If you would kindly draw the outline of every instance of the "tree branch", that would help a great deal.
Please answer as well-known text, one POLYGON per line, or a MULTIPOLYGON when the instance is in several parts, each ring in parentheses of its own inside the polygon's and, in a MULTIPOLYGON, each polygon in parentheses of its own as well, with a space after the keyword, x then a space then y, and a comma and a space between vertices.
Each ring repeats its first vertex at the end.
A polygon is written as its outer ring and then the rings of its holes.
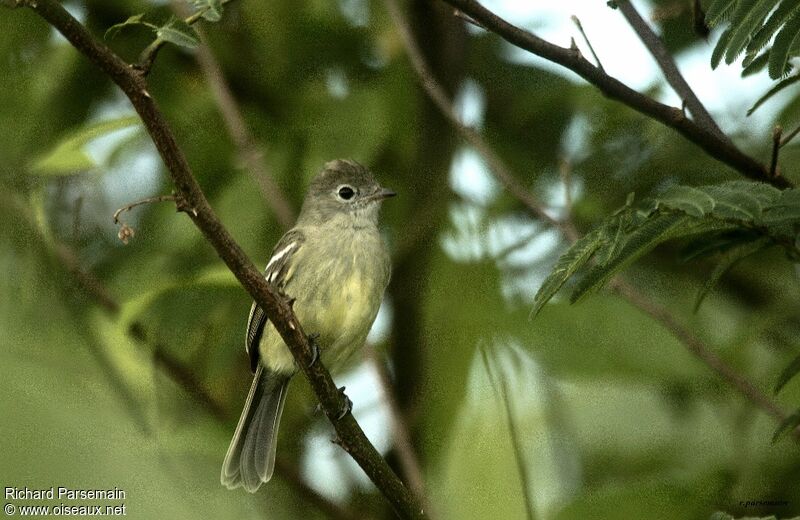
POLYGON ((713 134, 722 141, 730 141, 727 135, 723 133, 680 72, 670 53, 662 41, 642 18, 629 0, 616 0, 616 5, 656 61, 667 81, 681 98, 699 126, 703 129, 713 134))
MULTIPOLYGON (((14 197, 6 197, 0 191, 0 198, 4 204, 13 207, 16 213, 22 215, 37 231, 41 240, 52 249, 66 271, 72 276, 80 290, 93 300, 112 318, 118 318, 121 312, 121 306, 105 285, 93 272, 82 265, 75 251, 64 243, 51 236, 49 231, 38 225, 27 204, 14 197)), ((153 342, 147 336, 144 325, 138 321, 133 321, 126 332, 133 340, 152 349, 155 365, 177 384, 202 408, 217 421, 226 422, 232 420, 231 413, 209 391, 185 365, 173 356, 161 345, 153 342)), ((276 473, 294 486, 310 502, 336 520, 345 520, 366 519, 361 513, 348 510, 331 501, 311 488, 298 472, 297 468, 279 456, 276 462, 276 473)), ((126 392, 123 397, 130 398, 130 392, 126 392)), ((91 348, 97 353, 98 345, 91 348)))
MULTIPOLYGON (((668 310, 650 301, 626 283, 617 278, 612 285, 623 298, 646 313, 665 328, 682 344, 702 361, 724 381, 740 393, 748 400, 779 421, 786 417, 786 413, 776 404, 742 375, 737 372, 714 353, 694 335, 678 323, 668 310)), ((442 89, 430 74, 425 74, 428 69, 413 39, 408 38, 403 34, 410 34, 406 20, 396 6, 393 0, 385 0, 391 15, 401 35, 411 62, 418 74, 420 82, 432 98, 436 96, 441 99, 436 103, 445 114, 454 114, 452 106, 445 104, 446 98, 441 95, 442 89)), ((469 134, 479 146, 475 147, 481 155, 487 149, 493 158, 492 162, 486 157, 490 172, 499 180, 498 170, 493 169, 497 166, 514 185, 514 190, 509 190, 515 198, 517 193, 527 193, 503 162, 479 134, 470 130, 469 134)), ((569 218, 557 223, 558 227, 570 242, 575 242, 580 236, 569 218)), ((463 136, 467 129, 456 117, 447 116, 463 136)), ((539 207, 532 214, 546 214, 543 208, 539 207)), ((795 435, 800 440, 800 430, 795 430, 795 435)), ((473 16, 473 13, 465 9, 468 15, 473 16)), ((554 220, 550 219, 547 223, 553 224, 554 220)), ((483 23, 482 19, 478 18, 479 23, 483 23)), ((526 200, 536 200, 527 197, 526 200)), ((527 206, 526 201, 520 201, 527 206)))
POLYGON ((297 364, 306 376, 324 411, 336 431, 342 446, 361 467, 399 515, 405 518, 425 518, 425 514, 410 493, 370 442, 351 413, 340 417, 340 411, 345 408, 345 398, 321 362, 312 363, 313 355, 309 342, 287 299, 278 294, 255 267, 216 216, 192 173, 186 158, 177 143, 170 127, 148 91, 145 76, 141 71, 125 62, 105 45, 96 39, 55 0, 19 0, 18 5, 28 6, 55 28, 76 48, 108 75, 124 92, 141 118, 168 170, 177 192, 191 210, 186 212, 249 294, 265 311, 293 355, 297 364))
MULTIPOLYGON (((393 392, 393 387, 389 373, 384 363, 377 354, 374 348, 367 347, 367 357, 376 372, 382 389, 391 420, 398 457, 404 473, 409 481, 409 485, 416 495, 425 500, 425 485, 420 462, 415 452, 408 427, 393 392)), ((430 515, 430 505, 425 503, 430 515)))
POLYGON ((394 21, 404 43, 412 63, 424 88, 434 103, 464 139, 482 155, 497 178, 514 197, 518 200, 536 217, 556 227, 560 227, 561 224, 545 212, 541 204, 530 191, 521 186, 501 160, 483 140, 478 133, 462 124, 454 110, 446 92, 436 80, 414 40, 404 16, 395 0, 385 0, 388 12, 394 21))
MULTIPOLYGON (((635 289, 624 281, 618 279, 613 282, 612 288, 627 301, 642 311, 671 332, 673 336, 686 346, 688 350, 714 371, 725 381, 734 388, 750 402, 781 423, 788 416, 778 405, 756 387, 744 376, 736 371, 712 351, 696 336, 690 331, 682 326, 666 308, 649 300, 635 289)), ((795 437, 800 440, 800 430, 795 430, 795 437)))
POLYGON ((606 96, 618 101, 651 118, 673 129, 698 146, 712 157, 738 171, 746 177, 768 183, 780 188, 787 188, 794 185, 784 177, 771 177, 767 167, 743 152, 727 139, 722 139, 715 133, 705 129, 686 117, 680 109, 662 104, 632 89, 586 60, 578 51, 568 48, 560 47, 538 37, 533 34, 510 23, 485 8, 475 0, 442 0, 470 17, 511 44, 554 63, 558 64, 574 72, 596 87, 606 96))

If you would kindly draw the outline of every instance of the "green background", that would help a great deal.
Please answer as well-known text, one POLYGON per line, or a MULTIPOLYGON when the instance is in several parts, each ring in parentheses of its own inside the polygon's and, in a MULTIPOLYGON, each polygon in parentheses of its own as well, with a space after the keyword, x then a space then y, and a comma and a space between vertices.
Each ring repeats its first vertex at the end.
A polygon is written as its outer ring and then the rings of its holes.
MULTIPOLYGON (((327 160, 346 156, 367 165, 400 196, 385 205, 383 222, 394 257, 393 280, 373 343, 378 359, 390 365, 396 395, 422 462, 427 498, 438 519, 525 518, 525 485, 540 519, 707 518, 718 509, 741 515, 800 515, 800 449, 792 437, 770 443, 776 423, 730 388, 662 327, 620 298, 604 292, 572 307, 559 298, 530 321, 532 295, 567 242, 535 221, 479 167, 477 182, 465 173, 475 158, 420 90, 399 38, 380 1, 232 2, 220 22, 201 24, 271 176, 296 210, 308 182, 327 160), (746 500, 786 500, 784 508, 743 508, 746 500), (523 456, 516 457, 508 420, 509 409, 523 456), (499 395, 498 378, 508 391, 506 403, 499 395)), ((124 246, 110 217, 117 208, 141 197, 170 193, 170 182, 142 128, 134 124, 77 148, 90 157, 59 155, 49 169, 41 160, 59 144, 97 122, 130 115, 131 108, 111 82, 28 9, 0 11, 0 328, 0 485, 20 487, 122 488, 129 518, 327 518, 282 470, 254 496, 219 486, 219 469, 251 378, 242 342, 250 300, 192 224, 169 203, 146 205, 122 216, 136 235, 124 246), (117 306, 101 304, 77 279, 69 258, 98 278, 117 306)), ((403 5, 432 66, 451 93, 468 91, 482 100, 481 132, 527 187, 556 212, 563 212, 562 164, 568 160, 573 189, 575 223, 585 232, 624 203, 630 191, 646 196, 674 183, 703 184, 739 177, 677 135, 567 76, 513 60, 498 38, 464 26, 443 4, 417 1, 403 5)), ((667 244, 628 270, 626 280, 660 304, 756 386, 769 395, 779 373, 800 352, 797 274, 779 252, 757 254, 731 271, 695 314, 693 297, 713 265, 680 263, 680 244, 667 244)), ((225 225, 259 266, 284 231, 245 168, 193 52, 167 45, 150 75, 151 93, 165 113, 204 191, 225 225)), ((331 440, 333 431, 318 413, 307 384, 297 378, 287 403, 279 441, 280 460, 320 492, 360 518, 393 518, 382 498, 331 440)), ((386 411, 369 365, 345 376, 358 420, 396 466, 386 411)), ((141 11, 163 21, 169 10, 140 0, 90 0, 66 4, 97 34, 141 11)), ((657 21, 670 50, 710 54, 711 46, 693 33, 686 7, 657 21)), ((720 115, 741 147, 760 158, 768 157, 770 140, 736 109, 720 115)), ((130 26, 106 43, 131 61, 152 38, 148 29, 130 26)), ((794 90, 775 111, 774 120, 792 128, 800 99, 794 90)), ((793 381, 774 399, 787 411, 800 404, 800 381, 793 381)), ((797 164, 798 148, 790 145, 782 152, 782 165, 797 164)), ((659 96, 667 87, 657 81, 649 92, 659 96)))

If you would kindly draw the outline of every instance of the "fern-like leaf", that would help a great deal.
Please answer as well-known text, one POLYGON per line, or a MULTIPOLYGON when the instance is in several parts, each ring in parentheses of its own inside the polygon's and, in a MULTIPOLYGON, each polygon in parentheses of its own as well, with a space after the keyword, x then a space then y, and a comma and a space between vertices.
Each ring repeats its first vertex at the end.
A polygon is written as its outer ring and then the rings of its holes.
POLYGON ((794 10, 792 15, 777 34, 770 52, 768 71, 771 78, 776 79, 781 78, 784 74, 788 61, 791 56, 791 52, 797 44, 797 40, 800 39, 800 7, 794 10))
POLYGON ((700 189, 694 187, 677 185, 670 188, 660 197, 656 201, 656 207, 673 209, 684 212, 689 215, 697 217, 701 217, 707 215, 713 210, 715 203, 712 197, 700 189))
POLYGON ((747 116, 751 115, 761 106, 772 97, 786 88, 800 81, 800 74, 783 79, 780 81, 756 101, 753 105, 747 112, 747 116))
POLYGON ((706 13, 706 22, 711 28, 726 20, 731 16, 736 6, 736 0, 715 0, 709 7, 706 13))
POLYGON ((543 307, 560 289, 569 278, 582 267, 587 264, 606 239, 606 226, 601 227, 586 235, 574 243, 558 260, 538 291, 534 298, 533 308, 531 312, 531 317, 535 317, 543 307))
POLYGON ((712 53, 711 60, 711 65, 712 69, 716 69, 721 61, 724 55, 731 38, 733 34, 732 28, 727 28, 721 35, 712 53))
POLYGON ((761 223, 770 226, 795 226, 800 225, 800 190, 794 189, 783 191, 775 202, 763 212, 761 223))
POLYGON ((547 301, 553 297, 571 277, 584 273, 569 298, 573 303, 604 286, 618 273, 663 242, 677 238, 703 237, 691 244, 688 258, 714 253, 720 255, 718 264, 700 291, 697 300, 698 305, 726 271, 738 261, 771 245, 780 243, 791 259, 800 259, 800 245, 796 242, 800 225, 800 190, 793 189, 781 191, 767 184, 748 181, 734 181, 716 185, 695 187, 675 186, 665 191, 662 195, 642 204, 640 209, 633 208, 631 200, 594 231, 574 244, 558 261, 535 297, 532 314, 536 315, 547 301))
POLYGON ((587 295, 603 287, 609 280, 636 260, 672 236, 671 232, 687 220, 685 215, 667 213, 658 215, 648 220, 628 235, 624 244, 617 254, 606 263, 593 266, 586 275, 579 283, 570 297, 571 302, 577 302, 587 295))
POLYGON ((800 9, 800 6, 793 0, 784 0, 767 20, 764 24, 753 36, 747 46, 747 52, 757 52, 764 48, 777 31, 800 9))
POLYGON ((756 56, 755 52, 751 55, 754 56, 752 60, 745 60, 741 74, 742 77, 748 77, 762 71, 767 66, 769 57, 769 52, 767 51, 756 56))
POLYGON ((741 0, 735 10, 731 18, 732 35, 726 49, 725 58, 726 63, 732 64, 745 49, 750 40, 752 33, 758 28, 763 25, 764 21, 772 9, 777 5, 780 0, 741 0))

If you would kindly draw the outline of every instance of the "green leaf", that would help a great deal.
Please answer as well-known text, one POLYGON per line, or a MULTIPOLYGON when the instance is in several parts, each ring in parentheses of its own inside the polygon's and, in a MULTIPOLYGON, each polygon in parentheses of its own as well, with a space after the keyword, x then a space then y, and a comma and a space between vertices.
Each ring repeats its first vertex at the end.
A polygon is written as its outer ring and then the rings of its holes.
POLYGON ((793 0, 784 0, 772 14, 762 27, 753 36, 747 47, 747 52, 757 52, 761 50, 784 23, 800 10, 800 6, 796 5, 793 0))
POLYGON ((774 41, 770 54, 768 71, 771 78, 777 79, 783 76, 789 59, 791 57, 791 51, 797 44, 797 40, 800 39, 800 9, 796 9, 791 17, 778 33, 774 41))
POLYGON ((780 191, 766 184, 743 181, 736 181, 718 185, 708 186, 700 188, 713 198, 715 202, 712 215, 722 219, 730 219, 753 222, 760 220, 764 207, 770 204, 780 196, 780 191))
POLYGON ((202 15, 205 20, 212 22, 217 22, 222 19, 223 9, 222 0, 205 0, 205 2, 207 9, 202 15))
POLYGON ((740 244, 732 248, 722 256, 709 277, 700 289, 696 298, 694 308, 694 313, 698 310, 703 301, 712 288, 716 285, 723 275, 739 261, 757 252, 771 244, 772 240, 768 237, 762 237, 754 241, 740 244))
POLYGON ((558 260, 552 270, 535 295, 533 306, 530 314, 531 318, 535 317, 549 300, 553 297, 569 278, 589 261, 605 240, 604 229, 601 227, 577 240, 558 260))
POLYGON ((733 14, 731 20, 732 35, 728 44, 725 56, 726 63, 730 64, 734 62, 745 48, 750 39, 753 32, 762 25, 767 16, 780 0, 741 0, 733 14))
POLYGON ((709 7, 706 13, 706 22, 710 27, 714 27, 731 16, 736 5, 736 0, 715 0, 709 7))
POLYGON ((68 175, 94 168, 98 165, 83 151, 83 147, 91 141, 115 131, 139 124, 140 120, 138 116, 133 115, 86 125, 66 135, 50 150, 46 152, 34 161, 30 169, 32 173, 43 175, 68 175))
POLYGON ((731 28, 727 28, 721 35, 712 53, 711 60, 711 65, 712 69, 716 69, 721 61, 725 53, 728 44, 733 34, 731 28))
POLYGON ((636 260, 664 241, 674 236, 673 231, 687 220, 687 216, 676 214, 659 214, 647 220, 639 227, 626 237, 626 242, 618 254, 605 265, 595 265, 580 282, 570 297, 570 301, 575 303, 587 295, 600 289, 614 276, 636 260))
POLYGON ((180 46, 193 49, 197 47, 200 43, 199 38, 195 30, 183 20, 176 19, 172 19, 165 25, 157 29, 156 33, 158 38, 170 43, 180 46))
POLYGON ((625 238, 624 234, 630 222, 629 214, 622 213, 618 217, 608 228, 613 234, 613 239, 603 244, 603 249, 598 256, 598 261, 600 265, 607 265, 612 259, 616 257, 623 243, 625 238))
POLYGON ((130 26, 139 25, 150 26, 152 25, 142 21, 145 15, 144 13, 141 13, 131 16, 123 22, 113 25, 107 29, 104 35, 104 39, 112 39, 124 28, 130 26))
POLYGON ((773 435, 772 442, 775 443, 786 434, 791 431, 795 429, 800 423, 800 409, 799 409, 789 416, 780 423, 773 435))
POLYGON ((656 201, 656 208, 664 207, 684 212, 691 216, 700 217, 704 216, 712 211, 715 204, 713 198, 705 192, 699 189, 693 187, 680 185, 671 187, 661 196, 656 201))
POLYGON ((777 380, 774 390, 775 394, 779 393, 784 386, 793 378, 800 372, 800 355, 793 359, 787 367, 782 371, 777 380))
POLYGON ((800 190, 795 189, 781 191, 780 197, 769 207, 765 209, 762 219, 763 224, 771 226, 791 224, 796 224, 800 223, 800 190))
POLYGON ((714 254, 721 254, 742 243, 752 241, 760 236, 754 231, 746 230, 735 230, 729 233, 721 233, 709 235, 704 235, 692 241, 684 247, 680 254, 680 260, 684 263, 714 254))
POLYGON ((222 0, 192 0, 192 4, 197 10, 197 11, 202 13, 202 18, 211 22, 217 22, 221 19, 223 11, 223 4, 222 0))
MULTIPOLYGON (((747 77, 755 74, 763 70, 767 66, 769 57, 769 51, 766 51, 750 60, 745 60, 741 74, 742 77, 747 77)), ((755 56, 754 52, 753 56, 755 56)))
MULTIPOLYGON (((604 286, 618 273, 661 243, 671 239, 702 235, 702 239, 694 242, 685 258, 716 253, 720 255, 719 261, 706 283, 700 288, 696 302, 696 308, 729 268, 740 260, 774 243, 779 238, 794 237, 793 225, 800 224, 800 190, 779 190, 765 183, 749 181, 732 181, 721 184, 697 187, 673 186, 660 196, 645 203, 643 209, 634 209, 628 204, 616 212, 591 234, 578 242, 561 257, 535 297, 532 314, 537 314, 545 303, 574 275, 588 265, 592 256, 597 260, 578 283, 570 298, 573 303, 604 286)), ((790 256, 793 250, 786 246, 790 256)))
MULTIPOLYGON (((780 81, 756 101, 753 105, 747 112, 747 116, 751 115, 762 105, 768 100, 775 95, 787 87, 799 81, 800 79, 800 75, 794 75, 780 81)), ((744 75, 744 70, 742 74, 744 75)))

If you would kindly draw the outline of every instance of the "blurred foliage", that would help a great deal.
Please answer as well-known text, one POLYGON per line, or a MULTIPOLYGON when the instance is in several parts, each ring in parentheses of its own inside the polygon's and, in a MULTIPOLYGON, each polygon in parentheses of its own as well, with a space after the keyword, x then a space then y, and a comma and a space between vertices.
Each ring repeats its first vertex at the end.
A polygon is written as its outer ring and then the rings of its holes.
MULTIPOLYGON (((743 517, 800 514, 800 446, 790 435, 771 443, 777 424, 722 381, 662 327, 619 298, 602 292, 573 307, 555 296, 531 322, 534 296, 568 243, 536 222, 492 180, 461 144, 451 150, 452 132, 430 127, 429 107, 381 3, 359 0, 289 2, 279 0, 265 3, 203 1, 193 5, 208 12, 200 26, 261 149, 266 166, 295 209, 309 180, 327 160, 346 156, 371 166, 382 181, 402 195, 385 207, 385 234, 394 251, 426 258, 397 275, 409 285, 394 286, 373 340, 380 353, 416 348, 387 325, 401 297, 424 337, 423 366, 404 401, 416 403, 410 422, 436 518, 523 518, 527 488, 538 519, 710 518, 717 510, 743 517), (481 359, 481 348, 508 390, 504 404, 481 359), (521 461, 508 430, 510 410, 524 455, 521 461), (745 506, 745 501, 785 500, 786 506, 745 506), (420 239, 420 228, 431 224, 436 234, 420 239), (527 482, 517 472, 520 461, 529 470, 527 482)), ((326 518, 283 472, 254 496, 221 488, 218 471, 251 379, 241 343, 250 301, 188 219, 168 203, 140 206, 123 217, 137 235, 124 247, 110 216, 125 203, 172 190, 155 150, 138 126, 128 126, 133 111, 112 83, 27 9, 0 12, 0 251, 0 363, 3 367, 0 480, 9 486, 118 487, 125 490, 129 518, 326 518), (113 301, 103 303, 76 274, 72 260, 98 278, 113 301)), ((469 30, 469 45, 453 46, 460 64, 452 79, 462 107, 478 107, 477 125, 525 184, 559 216, 566 212, 562 171, 568 174, 575 224, 584 233, 597 229, 634 193, 663 201, 639 223, 668 212, 692 213, 676 201, 676 186, 704 186, 738 179, 737 175, 664 127, 606 98, 574 77, 512 61, 506 44, 485 32, 469 30)), ((683 242, 658 242, 624 273, 628 281, 666 308, 728 363, 787 410, 797 409, 800 320, 797 272, 777 247, 737 261, 694 313, 696 293, 715 272, 714 255, 681 263, 683 242)), ((191 48, 167 44, 150 72, 151 92, 162 108, 213 207, 245 250, 260 264, 283 232, 242 163, 191 48)), ((341 452, 328 450, 331 430, 314 411, 307 385, 299 378, 292 386, 281 429, 278 452, 320 493, 363 516, 391 518, 379 496, 341 452)), ((128 20, 141 12, 163 25, 173 14, 162 2, 85 0, 65 4, 100 38, 114 25, 130 21, 105 42, 130 61, 160 35, 128 20)), ((381 449, 390 453, 392 432, 374 388, 349 382, 363 380, 364 370, 345 375, 357 417, 381 449)), ((711 49, 692 30, 690 9, 667 0, 656 2, 660 32, 675 53, 711 49)), ((769 157, 770 142, 735 113, 737 144, 757 157, 769 157)), ((426 2, 411 3, 427 34, 443 34, 461 19, 425 16, 426 2)), ((793 96, 776 117, 797 121, 800 96, 793 96)), ((781 152, 783 166, 797 164, 798 147, 789 144, 781 152)), ((714 219, 713 208, 694 216, 714 219)))
POLYGON ((727 25, 717 42, 711 57, 712 68, 716 68, 724 58, 725 64, 732 64, 744 55, 742 62, 742 77, 758 73, 766 69, 771 79, 780 80, 751 107, 748 116, 777 93, 795 84, 800 77, 797 73, 794 58, 800 56, 800 5, 794 0, 714 0, 710 5, 706 14, 706 21, 710 26, 727 25))
POLYGON ((800 229, 800 192, 795 189, 779 190, 767 184, 755 182, 734 181, 721 184, 697 187, 676 185, 639 208, 632 208, 633 199, 593 230, 576 241, 560 258, 535 296, 533 314, 537 313, 573 275, 582 270, 584 274, 569 298, 573 303, 603 287, 633 262, 666 241, 693 237, 686 247, 684 257, 687 261, 714 255, 719 259, 708 281, 702 286, 695 304, 695 310, 722 276, 737 262, 770 246, 780 245, 793 262, 800 262, 800 252, 796 238, 800 229))
POLYGON ((790 59, 800 54, 800 7, 792 0, 714 0, 709 7, 706 16, 706 21, 712 27, 728 21, 729 26, 722 34, 716 45, 711 59, 712 67, 716 68, 723 58, 727 64, 733 64, 744 52, 743 75, 760 71, 767 67, 771 78, 776 79, 786 76, 793 68, 790 59))

